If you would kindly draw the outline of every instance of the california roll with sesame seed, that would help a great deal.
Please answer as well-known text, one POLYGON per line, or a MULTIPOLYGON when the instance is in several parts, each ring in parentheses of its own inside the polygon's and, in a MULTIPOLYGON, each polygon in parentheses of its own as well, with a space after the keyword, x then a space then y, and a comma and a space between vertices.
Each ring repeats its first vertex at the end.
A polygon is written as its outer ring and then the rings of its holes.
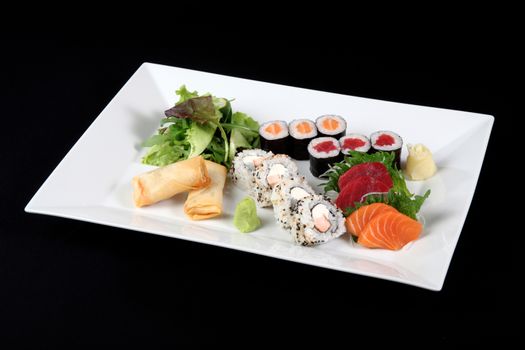
POLYGON ((290 232, 296 243, 305 246, 311 246, 321 244, 327 242, 340 236, 346 232, 345 223, 345 219, 341 210, 334 205, 325 197, 318 195, 306 197, 298 201, 296 207, 292 209, 292 220, 290 232))
POLYGON ((299 175, 297 166, 289 156, 282 154, 277 154, 270 158, 263 160, 261 165, 255 172, 255 184, 253 190, 253 196, 257 203, 261 207, 267 207, 272 205, 271 198, 272 190, 278 183, 287 178, 298 177, 299 175))
POLYGON ((300 176, 283 180, 274 187, 271 196, 271 201, 273 205, 275 218, 281 227, 286 230, 290 230, 292 223, 292 212, 297 205, 298 201, 314 195, 316 194, 312 187, 307 183, 304 177, 300 176))
POLYGON ((251 192, 255 184, 254 174, 257 167, 261 165, 263 160, 272 157, 274 153, 258 149, 249 149, 238 153, 235 157, 232 163, 229 174, 232 181, 235 184, 240 188, 246 191, 251 192))

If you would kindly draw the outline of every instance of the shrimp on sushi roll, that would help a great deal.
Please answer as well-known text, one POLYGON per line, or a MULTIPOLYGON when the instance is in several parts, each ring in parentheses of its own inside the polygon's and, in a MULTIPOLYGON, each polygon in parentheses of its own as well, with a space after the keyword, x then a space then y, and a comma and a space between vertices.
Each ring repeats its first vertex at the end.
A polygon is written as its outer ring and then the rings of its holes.
POLYGON ((318 195, 314 195, 300 200, 295 208, 290 231, 295 242, 304 246, 311 246, 327 242, 340 236, 346 232, 345 221, 342 211, 336 207, 328 200, 322 196, 318 195))
POLYGON ((279 225, 286 230, 290 230, 292 223, 292 212, 297 205, 298 201, 314 195, 316 194, 312 187, 307 183, 304 177, 300 176, 283 180, 274 187, 271 197, 271 199, 274 209, 274 215, 279 225))
POLYGON ((284 179, 288 178, 297 177, 299 176, 298 168, 288 155, 278 154, 270 158, 265 159, 255 173, 255 185, 253 189, 253 195, 256 202, 260 207, 267 207, 272 205, 271 198, 273 188, 284 179))
POLYGON ((244 190, 250 192, 253 188, 255 184, 254 173, 257 168, 262 164, 262 161, 273 156, 273 152, 269 152, 259 149, 249 149, 238 153, 234 159, 229 173, 232 182, 244 190))

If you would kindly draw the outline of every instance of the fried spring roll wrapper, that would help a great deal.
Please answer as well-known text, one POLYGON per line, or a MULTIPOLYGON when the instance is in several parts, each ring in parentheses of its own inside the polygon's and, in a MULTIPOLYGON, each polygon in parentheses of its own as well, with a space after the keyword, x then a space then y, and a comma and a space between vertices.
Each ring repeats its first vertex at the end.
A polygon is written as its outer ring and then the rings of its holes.
POLYGON ((207 160, 205 161, 209 176, 211 179, 211 183, 208 187, 197 190, 190 191, 184 206, 184 211, 189 218, 193 220, 202 220, 218 216, 222 213, 223 191, 226 179, 227 169, 221 165, 207 160))
POLYGON ((134 177, 132 181, 134 189, 133 198, 136 206, 140 207, 152 204, 171 197, 181 192, 199 189, 208 186, 211 180, 208 174, 204 159, 200 156, 171 164, 134 177))

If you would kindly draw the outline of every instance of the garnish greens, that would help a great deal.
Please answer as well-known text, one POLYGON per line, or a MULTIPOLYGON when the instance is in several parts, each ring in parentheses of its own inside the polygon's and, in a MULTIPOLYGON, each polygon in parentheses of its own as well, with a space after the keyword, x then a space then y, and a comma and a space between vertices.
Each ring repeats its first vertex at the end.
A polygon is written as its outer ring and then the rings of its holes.
POLYGON ((209 94, 200 95, 195 91, 191 92, 183 85, 175 93, 180 97, 175 106, 165 111, 165 118, 161 119, 160 126, 157 133, 143 143, 143 147, 149 147, 148 153, 143 157, 142 162, 146 164, 162 166, 185 159, 200 155, 204 158, 229 167, 237 149, 256 148, 260 146, 260 141, 258 132, 259 124, 248 115, 240 112, 233 113, 230 101, 223 98, 218 98, 209 94))
POLYGON ((325 192, 333 191, 338 192, 340 191, 338 184, 339 177, 353 166, 358 164, 370 162, 380 162, 385 165, 393 182, 393 187, 385 194, 373 194, 366 197, 363 202, 355 202, 355 207, 349 207, 344 210, 346 216, 363 206, 374 203, 384 203, 390 205, 395 208, 400 212, 416 220, 416 216, 425 200, 429 197, 431 191, 427 190, 423 196, 413 194, 408 190, 405 179, 401 171, 395 165, 395 156, 394 152, 377 152, 373 154, 367 154, 350 150, 350 155, 345 157, 343 161, 338 163, 334 163, 328 171, 323 176, 328 178, 328 181, 322 185, 325 192))

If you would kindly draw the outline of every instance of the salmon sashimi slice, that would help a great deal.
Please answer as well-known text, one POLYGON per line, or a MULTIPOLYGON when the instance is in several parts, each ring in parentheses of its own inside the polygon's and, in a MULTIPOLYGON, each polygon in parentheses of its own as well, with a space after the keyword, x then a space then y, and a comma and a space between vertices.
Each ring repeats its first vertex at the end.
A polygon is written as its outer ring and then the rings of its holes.
POLYGON ((374 216, 361 232, 358 239, 358 243, 369 248, 383 248, 393 250, 399 250, 408 243, 417 239, 422 231, 423 227, 421 223, 407 216, 396 211, 388 211, 374 216))
POLYGON ((358 237, 362 231, 371 220, 377 215, 387 212, 391 211, 398 212, 395 208, 389 205, 382 203, 375 203, 368 205, 364 206, 355 211, 349 216, 346 219, 345 225, 348 232, 358 237))

